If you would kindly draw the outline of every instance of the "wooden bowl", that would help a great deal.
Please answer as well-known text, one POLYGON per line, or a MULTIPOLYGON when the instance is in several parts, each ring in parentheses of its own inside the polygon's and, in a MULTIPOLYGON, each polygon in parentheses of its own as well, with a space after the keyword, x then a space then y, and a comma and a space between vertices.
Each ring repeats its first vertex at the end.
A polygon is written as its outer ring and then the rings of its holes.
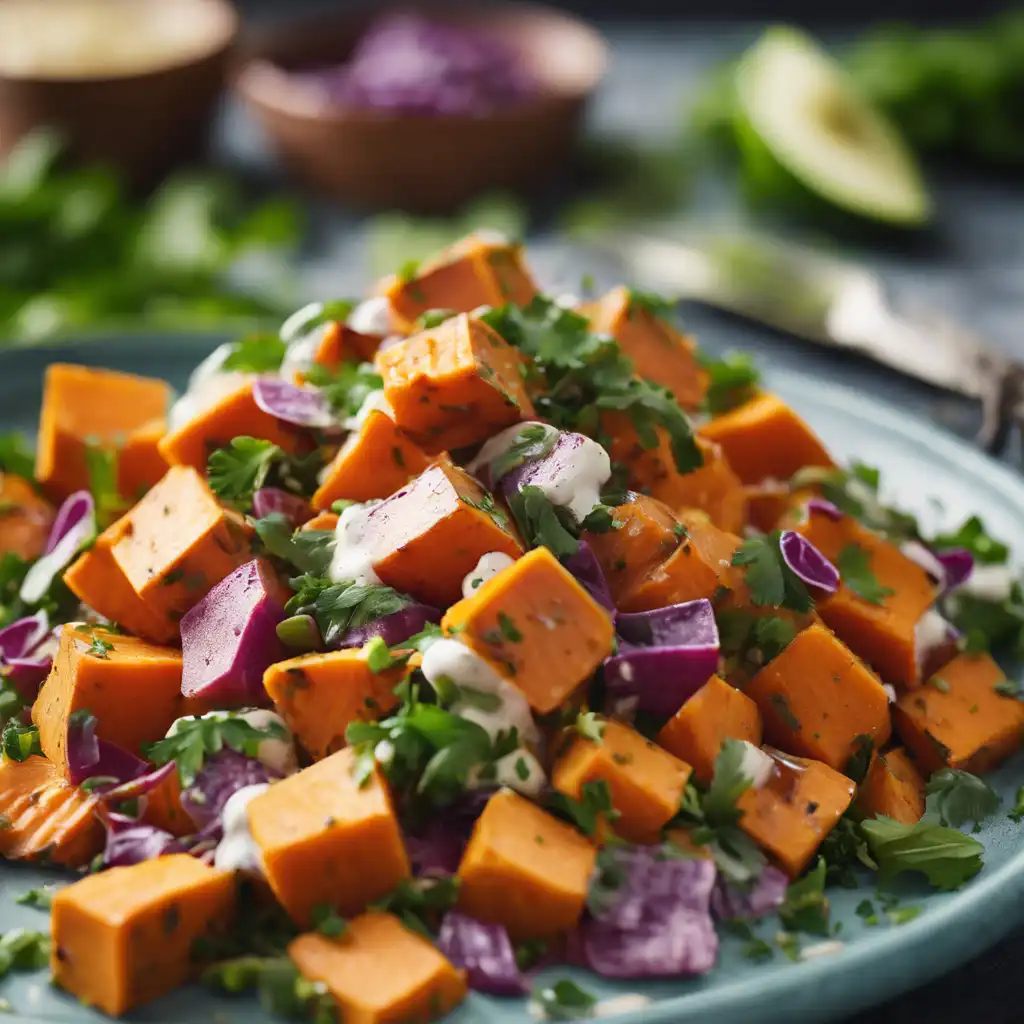
POLYGON ((323 17, 272 29, 252 40, 234 84, 291 171, 308 184, 339 199, 370 208, 399 208, 417 212, 442 212, 454 209, 476 194, 491 189, 527 189, 559 167, 567 157, 587 102, 604 73, 607 47, 595 31, 577 19, 546 8, 523 4, 443 6, 412 4, 402 10, 422 8, 429 20, 484 30, 512 46, 539 85, 536 97, 485 116, 453 115, 424 116, 340 107, 322 95, 321 91, 290 72, 343 63, 369 24, 381 16, 381 10, 367 10, 323 17))
POLYGON ((172 166, 196 155, 201 149, 209 116, 225 79, 230 48, 238 31, 238 18, 228 0, 126 0, 134 4, 161 5, 165 17, 170 6, 176 18, 193 19, 197 39, 181 54, 154 60, 152 66, 121 73, 83 73, 63 75, 5 74, 0 67, 0 156, 6 154, 24 134, 39 126, 56 126, 68 144, 69 156, 77 162, 116 167, 133 185, 151 184, 172 166))

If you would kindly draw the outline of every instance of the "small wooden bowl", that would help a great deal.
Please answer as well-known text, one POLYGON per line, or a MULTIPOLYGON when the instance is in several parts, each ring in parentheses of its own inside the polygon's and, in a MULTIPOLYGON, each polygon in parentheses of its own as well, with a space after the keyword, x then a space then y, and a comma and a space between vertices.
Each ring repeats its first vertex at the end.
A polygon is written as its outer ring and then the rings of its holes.
POLYGON ((367 208, 400 208, 416 212, 446 212, 486 189, 527 189, 560 166, 567 157, 587 101, 603 76, 607 50, 601 36, 581 21, 547 8, 523 4, 436 7, 413 3, 402 10, 422 8, 429 20, 484 30, 515 48, 540 87, 536 97, 485 116, 452 115, 422 116, 340 107, 291 72, 344 63, 368 25, 381 16, 381 10, 366 10, 318 18, 268 30, 249 45, 234 84, 288 166, 300 179, 335 197, 367 208))
POLYGON ((151 183, 174 165, 200 153, 209 117, 225 79, 230 48, 238 31, 238 18, 229 0, 132 0, 137 4, 147 3, 176 8, 176 16, 201 22, 197 35, 206 40, 205 46, 198 44, 173 63, 164 62, 150 69, 136 72, 58 77, 5 74, 0 69, 0 157, 6 154, 24 134, 39 126, 57 127, 68 144, 69 156, 78 163, 99 164, 119 169, 130 183, 142 186, 151 183))

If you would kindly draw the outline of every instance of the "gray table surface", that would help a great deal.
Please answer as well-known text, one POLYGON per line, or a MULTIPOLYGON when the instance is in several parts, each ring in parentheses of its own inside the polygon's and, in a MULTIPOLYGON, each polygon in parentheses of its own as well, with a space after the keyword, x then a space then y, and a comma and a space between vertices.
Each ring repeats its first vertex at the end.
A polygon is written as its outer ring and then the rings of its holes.
MULTIPOLYGON (((896 248, 894 243, 850 246, 855 254, 881 271, 900 300, 917 307, 952 312, 991 339, 993 344, 1024 359, 1024 181, 932 168, 940 220, 926 243, 896 248)), ((678 24, 607 26, 612 55, 608 77, 591 110, 590 127, 657 139, 672 131, 703 72, 723 55, 736 51, 757 33, 757 26, 678 24)), ((846 1024, 904 1024, 908 1021, 936 1024, 973 1019, 989 1024, 1024 1021, 1024 984, 1017 970, 1024 946, 1024 932, 1008 940, 978 960, 911 995, 851 1019, 846 1024)), ((859 386, 931 416, 959 433, 970 434, 976 417, 969 407, 857 360, 809 350, 765 331, 704 310, 684 310, 687 326, 710 348, 744 347, 754 350, 763 361, 798 362, 803 368, 859 386)), ((316 200, 310 204, 313 240, 299 263, 301 289, 310 297, 352 294, 368 281, 362 222, 355 214, 316 200)), ((233 101, 228 101, 219 120, 215 144, 216 159, 274 182, 279 173, 257 128, 233 101)), ((611 272, 550 233, 531 239, 531 262, 545 285, 575 287, 584 271, 596 271, 599 282, 611 272)), ((697 185, 684 212, 688 218, 707 223, 734 223, 747 217, 721 184, 697 185)))

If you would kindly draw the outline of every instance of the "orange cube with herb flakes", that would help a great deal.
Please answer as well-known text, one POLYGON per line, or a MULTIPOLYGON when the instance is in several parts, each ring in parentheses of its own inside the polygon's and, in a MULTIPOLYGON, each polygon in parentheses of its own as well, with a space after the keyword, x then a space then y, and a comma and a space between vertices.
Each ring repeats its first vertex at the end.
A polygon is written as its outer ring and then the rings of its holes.
POLYGON ((235 437, 250 437, 271 442, 290 454, 304 449, 308 443, 303 431, 284 423, 260 408, 253 397, 253 381, 247 381, 161 439, 158 446, 159 452, 170 466, 189 466, 205 475, 211 452, 228 446, 235 437))
POLYGON ((49 498, 58 503, 75 491, 89 488, 87 453, 91 447, 105 452, 116 452, 124 446, 133 432, 165 416, 172 394, 170 386, 163 381, 92 367, 53 363, 46 370, 38 438, 35 478, 49 498))
POLYGON ((848 808, 856 791, 855 783, 830 767, 817 761, 803 759, 766 748, 775 762, 774 772, 764 786, 748 789, 738 798, 736 806, 743 813, 738 825, 793 878, 799 876, 824 840, 848 808))
POLYGON ((514 942, 552 938, 573 928, 582 916, 597 855, 596 846, 570 826, 516 793, 504 788, 491 797, 478 819, 458 869, 460 909, 474 918, 504 926, 514 942))
POLYGON ((450 607, 442 620, 442 627, 495 665, 522 692, 533 709, 542 714, 549 713, 571 696, 593 673, 612 649, 614 631, 610 616, 544 546, 532 550, 471 595, 450 607))
POLYGON ((11 553, 29 562, 39 557, 44 552, 54 518, 54 510, 50 502, 36 492, 30 483, 20 476, 0 470, 0 555, 11 553))
POLYGON ((902 748, 896 748, 874 757, 864 779, 859 786, 855 803, 855 810, 865 818, 885 816, 909 825, 919 821, 925 811, 925 781, 908 755, 902 748))
POLYGON ((739 537, 716 527, 706 517, 699 514, 682 514, 681 519, 684 530, 678 547, 663 563, 650 571, 625 597, 621 606, 623 611, 631 612, 655 609, 700 598, 715 599, 724 591, 732 587, 738 575, 731 561, 741 542, 739 537))
POLYGON ((428 467, 431 461, 430 457, 401 430, 385 412, 372 410, 356 432, 350 435, 324 472, 321 483, 312 499, 313 508, 329 509, 335 500, 344 499, 362 502, 388 497, 428 467))
POLYGON ((838 771, 843 771, 851 757, 865 749, 880 749, 889 738, 891 729, 888 697, 879 679, 825 626, 816 623, 799 633, 787 647, 755 675, 744 691, 757 704, 763 720, 764 734, 769 743, 798 755, 820 761, 838 771))
POLYGON ((468 473, 444 455, 420 475, 372 510, 373 569, 385 584, 435 606, 444 608, 461 598, 463 578, 475 567, 481 556, 489 552, 501 552, 515 558, 522 554, 522 545, 513 531, 510 518, 468 473))
POLYGON ((314 760, 319 760, 345 747, 345 730, 353 721, 371 721, 381 718, 398 703, 393 691, 405 673, 399 667, 376 673, 372 672, 362 647, 322 653, 302 655, 270 666, 263 675, 264 686, 275 707, 303 747, 314 760))
POLYGON ((346 324, 338 321, 331 321, 324 326, 312 357, 312 362, 334 372, 346 361, 368 362, 374 359, 380 340, 377 336, 363 334, 354 330, 346 324))
POLYGON ((499 307, 509 302, 525 306, 537 293, 537 288, 524 264, 522 246, 482 231, 467 236, 413 269, 383 282, 380 290, 388 299, 395 316, 407 330, 427 310, 450 310, 457 313, 467 313, 481 306, 499 307))
POLYGON ((660 501, 643 494, 628 491, 625 502, 611 510, 613 527, 602 534, 584 530, 580 537, 587 542, 601 567, 616 605, 620 604, 647 574, 663 563, 680 544, 685 529, 670 509, 660 501))
POLYGON ((607 293, 590 310, 591 331, 613 335, 623 352, 632 361, 637 375, 668 389, 681 407, 689 411, 699 410, 707 385, 707 373, 699 367, 694 341, 679 332, 663 317, 670 310, 620 285, 607 293))
POLYGON ((427 938, 411 930, 394 915, 370 911, 350 921, 341 936, 331 937, 315 932, 300 935, 288 945, 288 956, 306 980, 322 984, 336 1003, 339 1019, 348 1024, 390 1024, 394 1022, 430 1021, 448 1013, 464 1000, 467 990, 465 972, 455 969, 427 938))
POLYGON ((136 593, 155 614, 174 624, 228 574, 252 558, 252 531, 242 516, 221 506, 195 468, 175 465, 115 527, 116 535, 110 547, 114 560, 136 593))
POLYGON ((51 968, 54 983, 87 1005, 116 1017, 170 992, 199 972, 195 951, 197 941, 225 935, 231 927, 236 908, 237 892, 234 873, 211 868, 189 854, 172 854, 89 875, 61 889, 53 896, 51 968))
POLYGON ((167 432, 166 418, 158 417, 135 429, 129 434, 117 457, 117 470, 118 492, 131 503, 137 500, 163 477, 169 467, 159 448, 160 442, 167 432))
POLYGON ((383 380, 383 388, 397 425, 429 452, 451 450, 481 442, 502 429, 535 415, 523 382, 524 361, 518 352, 481 320, 462 314, 383 349, 377 353, 376 366, 383 380))
POLYGON ((899 735, 923 770, 930 773, 946 766, 982 774, 992 769, 1020 747, 1024 728, 1024 704, 1017 697, 1019 686, 1008 679, 995 661, 987 654, 961 654, 946 665, 918 690, 904 694, 893 709, 894 721, 899 735))
POLYGON ((903 687, 920 685, 920 667, 924 652, 918 649, 918 627, 934 602, 937 588, 924 569, 907 557, 893 544, 862 526, 850 515, 835 519, 826 513, 805 508, 803 519, 794 527, 840 570, 842 581, 839 591, 818 605, 818 614, 852 650, 873 667, 885 680, 903 687))
POLYGON ((762 740, 762 727, 761 716, 756 703, 748 696, 714 674, 704 686, 690 697, 660 731, 657 738, 658 743, 675 756, 692 766, 694 776, 699 782, 710 783, 713 776, 715 761, 726 739, 742 740, 760 747, 762 740))
POLYGON ((251 800, 247 811, 251 834, 261 854, 265 875, 277 899, 299 927, 310 927, 317 907, 335 908, 342 916, 354 915, 393 890, 410 875, 409 861, 386 781, 374 765, 360 773, 356 750, 349 747, 275 783, 251 800))
POLYGON ((552 771, 552 784, 557 791, 574 799, 581 799, 586 783, 604 782, 608 788, 615 817, 609 824, 616 833, 631 842, 651 844, 659 841, 661 829, 678 812, 686 785, 692 771, 691 766, 624 724, 613 720, 600 720, 600 740, 577 736, 559 756, 552 771))
POLYGON ((327 511, 322 511, 302 525, 299 529, 304 532, 313 531, 335 531, 340 518, 336 513, 327 511))

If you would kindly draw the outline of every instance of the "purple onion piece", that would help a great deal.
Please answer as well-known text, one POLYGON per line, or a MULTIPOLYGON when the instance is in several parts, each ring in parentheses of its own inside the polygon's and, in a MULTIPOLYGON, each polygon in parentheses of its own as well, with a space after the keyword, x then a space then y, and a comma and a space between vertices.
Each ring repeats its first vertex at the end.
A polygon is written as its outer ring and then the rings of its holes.
POLYGON ((676 604, 649 611, 619 614, 617 621, 617 631, 620 637, 635 645, 653 647, 717 647, 720 640, 711 602, 705 598, 676 604))
POLYGON ((215 828, 219 839, 219 821, 224 805, 233 793, 246 786, 268 782, 279 777, 259 761, 234 750, 226 748, 206 759, 193 784, 181 793, 181 804, 199 829, 215 828))
MULTIPOLYGON (((95 791, 104 803, 116 803, 135 799, 148 795, 164 783, 177 769, 177 764, 172 761, 158 768, 147 770, 135 777, 119 783, 97 788, 95 791)), ((101 747, 104 741, 100 741, 101 747)))
POLYGON ((809 513, 819 513, 836 522, 841 521, 844 517, 844 513, 832 502, 819 497, 808 499, 806 506, 809 513))
POLYGON ((169 833, 150 825, 141 824, 135 819, 122 815, 109 813, 103 817, 107 834, 103 862, 106 867, 130 866, 154 858, 174 853, 189 852, 186 844, 169 833))
POLYGON ((496 788, 483 787, 466 792, 453 803, 438 810, 421 826, 406 832, 406 842, 414 874, 418 876, 453 875, 457 870, 474 825, 496 788))
POLYGON ((295 529, 313 517, 312 508, 306 500, 279 488, 265 487, 256 491, 253 497, 253 514, 255 518, 262 518, 276 512, 282 514, 295 529))
POLYGON ((253 398, 258 407, 268 414, 280 420, 297 426, 318 429, 337 427, 338 423, 322 393, 312 388, 301 387, 277 377, 258 377, 253 384, 253 398))
POLYGON ((402 642, 422 631, 427 624, 441 622, 441 611, 431 606, 415 603, 361 626, 350 628, 334 643, 333 647, 340 648, 360 647, 375 637, 380 636, 388 646, 393 646, 402 642))
POLYGON ((41 686, 49 674, 52 667, 52 657, 39 657, 15 658, 7 659, 2 673, 10 682, 24 701, 31 703, 35 701, 41 686))
POLYGON ((12 659, 26 658, 47 639, 51 629, 46 611, 40 611, 34 615, 17 620, 0 631, 0 658, 8 662, 12 659))
POLYGON ((83 711, 71 713, 68 719, 66 741, 66 753, 68 765, 68 777, 71 784, 78 785, 87 778, 100 774, 95 770, 100 760, 100 747, 96 732, 98 722, 95 716, 83 711))
POLYGON ((80 491, 73 494, 61 505, 50 533, 45 554, 28 570, 19 592, 20 598, 28 604, 37 604, 45 594, 55 578, 72 560, 82 547, 92 539, 96 532, 96 518, 93 498, 88 491, 80 491))
POLYGON ((603 570, 587 541, 581 540, 576 553, 562 561, 565 567, 598 603, 615 615, 615 606, 603 570))
POLYGON ((934 552, 936 558, 946 572, 943 582, 944 593, 950 591, 960 586, 970 578, 974 568, 974 558, 969 550, 962 548, 951 548, 934 552))
POLYGON ((506 929, 500 925, 485 923, 455 911, 448 911, 442 920, 437 941, 438 950, 456 967, 467 970, 469 987, 474 990, 497 996, 517 997, 525 994, 526 986, 516 961, 514 949, 506 929))
POLYGON ((765 865, 759 878, 749 887, 741 887, 719 876, 711 895, 711 909, 718 920, 747 920, 760 918, 774 912, 784 902, 789 882, 788 878, 783 872, 771 865, 765 865))
POLYGON ((589 968, 608 978, 684 977, 706 973, 716 962, 718 943, 709 905, 716 878, 716 867, 711 859, 683 859, 660 856, 657 848, 630 846, 615 851, 614 856, 623 879, 602 907, 591 904, 592 917, 582 925, 583 949, 589 968))
POLYGON ((792 530, 783 530, 780 536, 779 545, 782 556, 788 568, 815 592, 832 594, 838 590, 840 583, 840 574, 834 565, 806 538, 792 530))

